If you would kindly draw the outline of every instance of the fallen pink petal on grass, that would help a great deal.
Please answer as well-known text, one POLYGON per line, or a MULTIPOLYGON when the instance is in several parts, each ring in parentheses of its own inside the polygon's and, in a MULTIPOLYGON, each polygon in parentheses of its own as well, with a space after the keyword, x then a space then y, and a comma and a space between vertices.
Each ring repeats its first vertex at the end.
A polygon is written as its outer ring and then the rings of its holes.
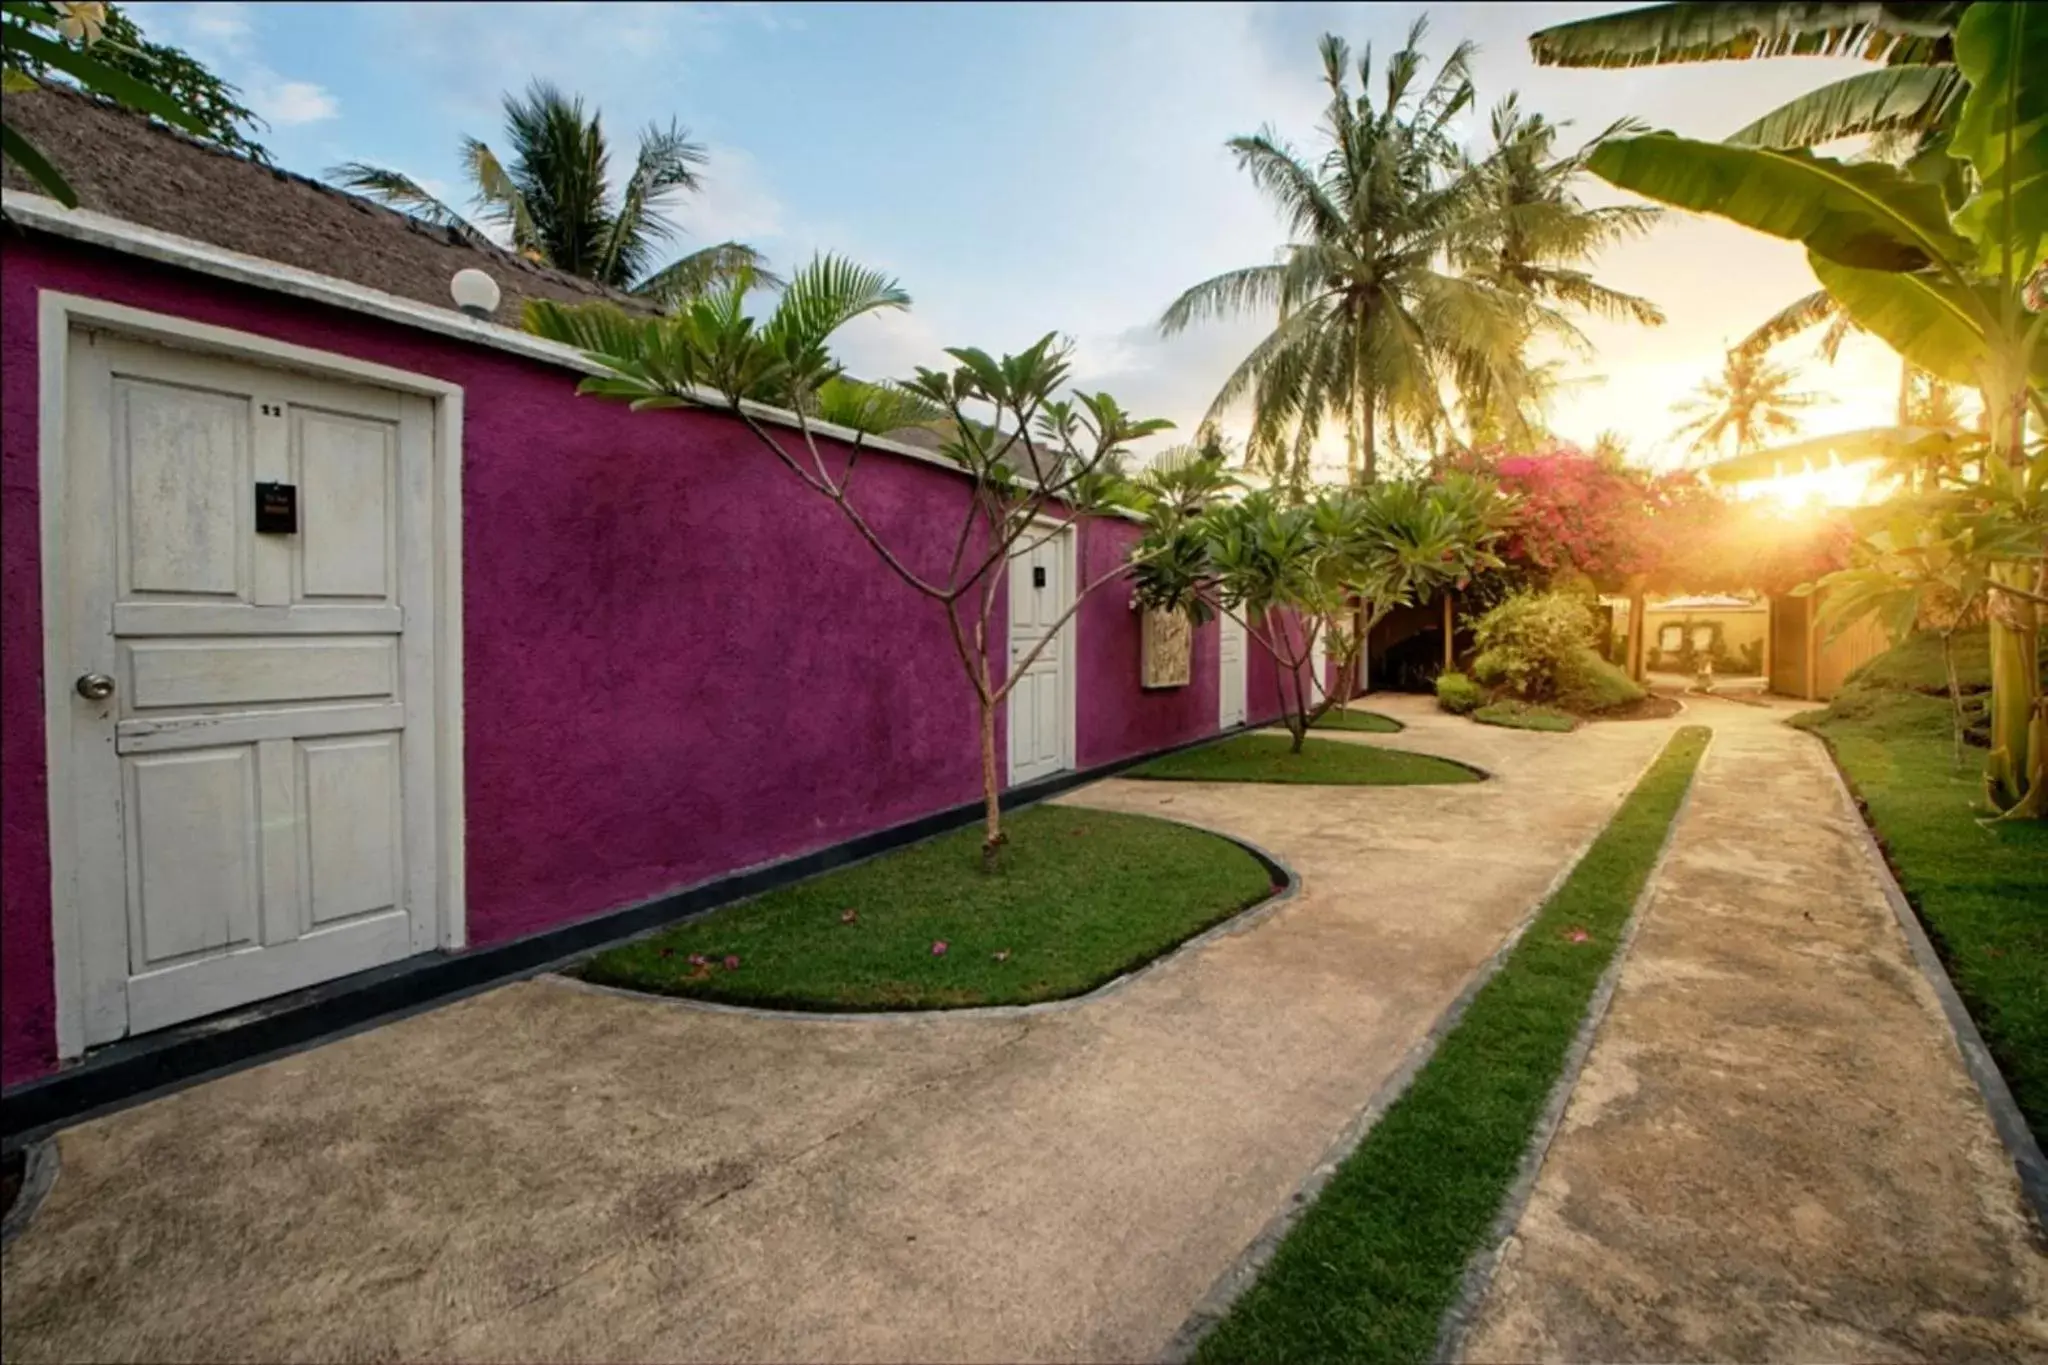
POLYGON ((932 943, 930 951, 932 956, 942 956, 946 954, 948 950, 948 943, 944 940, 937 940, 932 943))
POLYGON ((701 954, 692 954, 687 960, 693 966, 701 967, 707 965, 707 958, 701 954))
POLYGON ((849 907, 842 911, 840 918, 840 923, 852 925, 858 922, 858 913, 856 909, 849 907))
POLYGON ((737 970, 741 964, 741 959, 735 955, 729 955, 724 960, 724 965, 727 971, 737 970))
POLYGON ((1566 935, 1569 942, 1577 943, 1589 942, 1590 934, 1582 928, 1573 927, 1566 935))

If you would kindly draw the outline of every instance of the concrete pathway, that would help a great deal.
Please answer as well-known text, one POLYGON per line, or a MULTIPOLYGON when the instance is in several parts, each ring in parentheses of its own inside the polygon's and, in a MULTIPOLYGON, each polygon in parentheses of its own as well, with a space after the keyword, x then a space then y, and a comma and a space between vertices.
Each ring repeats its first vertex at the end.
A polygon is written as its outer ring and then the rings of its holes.
POLYGON ((564 1359, 1103 1360, 1154 1356, 1579 847, 1601 827, 1672 725, 1637 721, 1558 736, 1477 727, 1404 699, 1387 706, 1414 724, 1406 735, 1346 738, 1461 757, 1498 773, 1495 782, 1442 788, 1295 788, 1104 782, 1074 799, 1227 828, 1265 845, 1302 873, 1304 893, 1257 926, 1181 955, 1107 999, 1024 1018, 811 1021, 763 1020, 531 981, 232 1076, 64 1133, 62 1174, 46 1207, 0 1262, 0 1317, 8 1359, 564 1359))
POLYGON ((1705 701, 1690 714, 1716 732, 1611 1006, 1467 1346, 1471 1361, 1938 1360, 2048 1361, 2048 1258, 2032 1240, 2015 1173, 1879 885, 1821 745, 1780 723, 1786 713, 1705 701))

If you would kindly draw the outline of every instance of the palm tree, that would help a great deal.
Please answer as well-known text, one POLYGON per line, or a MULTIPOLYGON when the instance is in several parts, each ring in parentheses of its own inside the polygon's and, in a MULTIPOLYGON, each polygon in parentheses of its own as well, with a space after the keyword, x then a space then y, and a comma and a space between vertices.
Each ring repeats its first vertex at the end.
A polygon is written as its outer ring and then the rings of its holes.
MULTIPOLYGON (((504 96, 505 130, 512 157, 505 163, 482 140, 465 137, 460 158, 471 182, 476 219, 505 233, 516 251, 536 263, 671 304, 729 280, 744 266, 764 283, 780 283, 765 274, 755 249, 733 241, 710 246, 655 269, 657 251, 677 230, 659 211, 674 196, 699 190, 707 151, 673 121, 666 130, 652 124, 642 133, 632 173, 616 196, 609 181, 610 149, 598 114, 546 81, 534 81, 523 97, 504 96)), ((481 228, 402 173, 352 161, 329 170, 328 178, 346 189, 368 195, 425 221, 451 227, 479 246, 494 246, 481 228)))
MULTIPOLYGON (((1428 439, 1448 424, 1442 385, 1456 373, 1510 373, 1523 336, 1524 302, 1484 279, 1466 278, 1447 268, 1446 255, 1470 228, 1479 171, 1458 150, 1451 121, 1471 103, 1470 44, 1460 44, 1426 85, 1421 84, 1423 23, 1418 21, 1384 71, 1383 100, 1349 91, 1350 49, 1339 37, 1326 34, 1319 46, 1330 95, 1323 132, 1329 150, 1313 164, 1268 130, 1228 142, 1240 165, 1280 211, 1292 238, 1273 263, 1226 272, 1189 289, 1166 310, 1159 327, 1169 337, 1204 319, 1278 313, 1275 327, 1226 378, 1208 413, 1213 421, 1247 396, 1255 409, 1247 456, 1259 465, 1283 467, 1298 487, 1326 417, 1344 424, 1348 469, 1354 479, 1376 479, 1380 437, 1428 439)), ((1374 69, 1369 48, 1355 67, 1360 86, 1369 93, 1374 69)))
POLYGON ((1736 349, 1727 353, 1721 373, 1704 381, 1689 397, 1672 406, 1675 413, 1693 415, 1673 433, 1675 437, 1692 436, 1691 451, 1703 454, 1713 453, 1732 440, 1733 455, 1759 450, 1770 439, 1797 434, 1801 421, 1796 410, 1814 405, 1822 395, 1789 389, 1794 373, 1760 354, 1736 349))
POLYGON ((1531 366, 1520 359, 1540 335, 1558 339, 1583 356, 1593 348, 1565 310, 1654 326, 1663 323, 1663 312, 1648 300, 1600 285, 1581 265, 1607 246, 1641 235, 1658 220, 1659 210, 1640 205, 1588 209, 1573 188, 1593 148, 1610 135, 1641 130, 1628 120, 1618 121, 1570 156, 1555 153, 1560 126, 1537 114, 1525 114, 1512 93, 1494 108, 1489 124, 1494 146, 1478 169, 1471 235, 1452 250, 1452 259, 1467 275, 1529 300, 1524 337, 1505 373, 1482 371, 1457 376, 1471 441, 1502 439, 1526 442, 1539 435, 1539 417, 1549 395, 1562 384, 1559 362, 1531 366))

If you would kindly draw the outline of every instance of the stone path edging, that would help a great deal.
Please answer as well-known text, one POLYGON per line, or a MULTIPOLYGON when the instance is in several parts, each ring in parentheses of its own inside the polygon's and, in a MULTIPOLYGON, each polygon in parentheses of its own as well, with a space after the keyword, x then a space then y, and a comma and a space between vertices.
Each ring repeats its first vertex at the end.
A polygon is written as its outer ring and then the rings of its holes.
POLYGON ((1480 1249, 1467 1262, 1458 1295, 1443 1317, 1432 1359, 1440 1361, 1460 1360, 1472 1324, 1488 1293, 1506 1245, 1518 1225, 1536 1185, 1545 1158, 1558 1131, 1615 994, 1621 974, 1693 798, 1700 771, 1714 742, 1711 736, 1701 752, 1640 893, 1631 908, 1620 941, 1599 980, 1508 1191, 1480 1249))
POLYGON ((1245 839, 1186 820, 1154 815, 1145 817, 1214 835, 1252 854, 1282 886, 1280 890, 1230 915, 1146 962, 1082 994, 1029 1004, 886 1011, 818 1011, 743 1005, 592 982, 559 972, 544 973, 539 980, 579 990, 705 1012, 772 1020, 845 1023, 872 1023, 940 1019, 1015 1019, 1068 1011, 1108 998, 1181 957, 1218 939, 1253 929, 1300 893, 1301 879, 1292 867, 1269 851, 1245 839))
MULTIPOLYGON (((1497 973, 1531 925, 1612 822, 1612 815, 1581 842, 1490 956, 1474 972, 1465 985, 1331 1145, 1281 1209, 1201 1299, 1158 1357, 1159 1365, 1186 1365, 1203 1340, 1255 1281, 1291 1229, 1383 1115, 1401 1098, 1446 1036, 1455 1028, 1476 995, 1497 973)), ((1615 810, 1616 814, 1664 752, 1668 737, 1630 780, 1615 810)), ((1668 829, 1652 878, 1668 850, 1671 836, 1668 829)), ((1573 1080, 1584 1058, 1574 1042, 1573 1080)), ((1525 1201, 1528 1193, 1518 1172, 1518 1199, 1525 1201)), ((1532 1187, 1540 1156, 1528 1171, 1528 1185, 1532 1187)), ((1615 961, 1622 959, 1626 944, 1617 946, 1615 961)), ((1675 815, 1669 828, 1675 830, 1679 818, 1675 815)), ((1643 895, 1647 896, 1652 883, 1646 882, 1643 895)), ((1631 910, 1631 937, 1636 916, 1631 910)))
POLYGON ((15 1202, 0 1222, 0 1247, 10 1243, 26 1228, 56 1183, 61 1166, 57 1142, 51 1137, 46 1137, 27 1145, 23 1182, 17 1193, 15 1202))
POLYGON ((1954 986, 1919 917, 1896 878, 1831 745, 1818 736, 1807 735, 1829 756, 1828 768, 1855 831, 1855 836, 1907 941, 1916 965, 1936 996, 1965 1067, 1979 1091, 1993 1125, 2015 1167, 2040 1240, 2048 1245, 2048 1162, 1996 1062, 1954 986))

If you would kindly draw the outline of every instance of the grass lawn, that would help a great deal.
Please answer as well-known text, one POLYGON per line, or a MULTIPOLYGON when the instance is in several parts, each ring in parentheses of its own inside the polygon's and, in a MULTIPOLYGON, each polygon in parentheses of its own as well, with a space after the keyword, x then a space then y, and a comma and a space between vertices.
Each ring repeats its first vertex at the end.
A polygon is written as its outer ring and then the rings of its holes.
POLYGON ((1198 1349, 1198 1361, 1422 1361, 1430 1358, 1442 1316, 1456 1296, 1464 1268, 1497 1214, 1603 969, 1608 964, 1706 744, 1709 730, 1690 726, 1678 732, 1620 809, 1408 1089, 1368 1133, 1282 1243, 1263 1273, 1198 1349))
POLYGON ((1469 783, 1481 780, 1481 775, 1466 767, 1434 756, 1308 737, 1300 754, 1290 752, 1290 737, 1284 732, 1265 731, 1234 736, 1209 745, 1164 756, 1122 774, 1136 779, 1340 785, 1412 785, 1469 783))
POLYGON ((1274 890, 1265 866, 1229 840, 1165 820, 1043 804, 1005 816, 1008 839, 997 874, 981 874, 979 824, 790 886, 604 952, 580 967, 585 980, 643 990, 765 1006, 860 1011, 1029 1003, 1080 994, 1157 957, 1196 933, 1269 896, 1274 890))
MULTIPOLYGON (((1861 670, 1825 710, 1803 714, 1794 722, 1822 736, 1834 751, 1956 986, 2038 1139, 2048 1142, 2048 823, 1980 824, 1983 748, 1965 747, 1963 770, 1954 766, 1949 705, 1939 693, 1944 686, 1937 640, 1919 635, 1861 670)), ((1960 674, 1965 690, 1989 686, 1983 631, 1959 638, 1960 674)), ((1973 720, 1981 715, 1982 695, 1968 709, 1973 720)))
POLYGON ((1571 715, 1550 707, 1504 699, 1479 708, 1472 713, 1472 718, 1479 723, 1515 729, 1561 733, 1573 731, 1578 723, 1571 715))
POLYGON ((1311 728, 1373 733, 1397 733, 1405 728, 1401 722, 1378 713, 1339 706, 1334 708, 1315 721, 1311 728))

